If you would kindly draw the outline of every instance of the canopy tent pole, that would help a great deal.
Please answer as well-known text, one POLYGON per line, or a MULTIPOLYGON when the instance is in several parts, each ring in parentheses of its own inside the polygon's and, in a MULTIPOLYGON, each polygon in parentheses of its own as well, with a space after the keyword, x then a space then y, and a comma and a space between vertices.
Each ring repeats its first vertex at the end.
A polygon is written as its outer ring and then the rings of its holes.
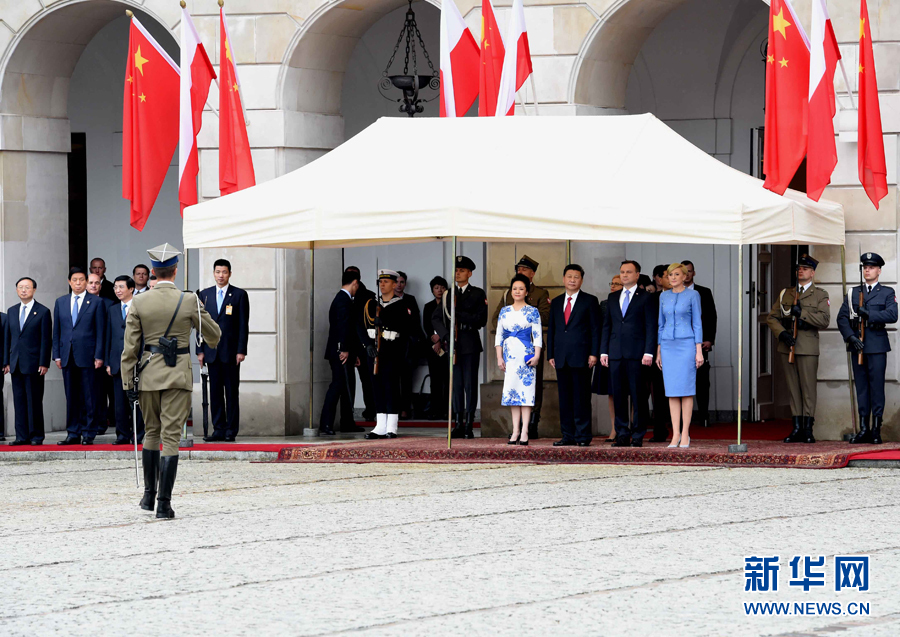
POLYGON ((455 268, 457 252, 457 237, 453 235, 452 242, 451 277, 453 280, 450 284, 450 302, 451 308, 450 312, 449 343, 448 360, 449 368, 448 395, 448 420, 447 439, 448 449, 452 449, 453 393, 453 375, 455 348, 456 306, 455 299, 455 291, 456 287, 455 276, 455 268))
MULTIPOLYGON (((858 432, 855 381, 853 373, 852 360, 852 354, 848 350, 847 357, 848 377, 849 381, 851 404, 851 421, 854 434, 858 432)), ((843 295, 846 299, 847 293, 846 262, 845 246, 841 245, 842 287, 843 295)))
POLYGON ((742 438, 742 380, 743 358, 743 328, 744 324, 743 307, 744 286, 743 275, 743 243, 738 243, 738 277, 739 281, 738 286, 739 293, 738 302, 738 343, 737 388, 737 443, 728 446, 728 453, 746 453, 748 450, 747 444, 741 442, 742 438))
POLYGON ((315 293, 315 246, 314 241, 310 241, 310 290, 309 339, 309 363, 308 367, 309 381, 309 401, 308 425, 311 435, 314 428, 313 422, 314 400, 314 341, 315 293))

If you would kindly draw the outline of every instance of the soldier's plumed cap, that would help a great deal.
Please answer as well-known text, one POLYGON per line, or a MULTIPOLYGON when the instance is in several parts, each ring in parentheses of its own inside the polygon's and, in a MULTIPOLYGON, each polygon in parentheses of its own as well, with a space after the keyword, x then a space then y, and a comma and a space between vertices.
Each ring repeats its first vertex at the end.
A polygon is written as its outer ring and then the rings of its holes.
POLYGON ((151 262, 151 267, 159 268, 169 267, 178 264, 178 258, 183 253, 168 243, 163 244, 147 251, 151 262))
POLYGON ((397 282, 399 278, 399 275, 396 271, 388 269, 380 269, 378 272, 378 280, 387 279, 397 282))
POLYGON ((527 255, 523 255, 516 264, 516 268, 521 267, 525 267, 530 269, 536 272, 538 268, 539 263, 531 258, 527 255))
POLYGON ((473 260, 468 257, 460 255, 456 257, 456 268, 461 268, 468 269, 472 271, 476 270, 476 266, 473 260))
POLYGON ((868 252, 861 255, 860 260, 861 264, 865 266, 872 266, 883 267, 885 263, 884 259, 876 253, 868 252))
POLYGON ((815 259, 806 254, 801 254, 798 260, 798 266, 804 266, 812 268, 815 271, 819 262, 815 259))

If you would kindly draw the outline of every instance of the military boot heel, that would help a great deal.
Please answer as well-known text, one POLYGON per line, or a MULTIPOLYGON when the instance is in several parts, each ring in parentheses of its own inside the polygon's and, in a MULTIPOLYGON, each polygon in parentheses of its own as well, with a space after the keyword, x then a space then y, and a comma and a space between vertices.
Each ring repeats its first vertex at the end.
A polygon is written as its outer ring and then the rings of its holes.
POLYGON ((860 429, 849 441, 850 444, 868 444, 872 442, 872 433, 869 428, 869 420, 868 416, 860 416, 860 429))
POLYGON ((465 435, 465 420, 463 416, 457 415, 455 424, 451 432, 451 438, 463 438, 465 435))
POLYGON ((793 419, 793 429, 789 436, 782 441, 785 443, 795 443, 801 441, 802 433, 802 417, 794 416, 793 419))
POLYGON ((874 416, 873 419, 873 423, 871 431, 871 438, 870 442, 873 444, 882 444, 883 442, 881 437, 882 417, 880 416, 874 416))
POLYGON ((142 461, 144 480, 144 494, 140 502, 140 508, 147 511, 153 511, 155 504, 157 493, 157 484, 159 472, 160 458, 160 450, 155 450, 142 449, 142 461))
POLYGON ((473 429, 474 425, 474 414, 470 414, 466 416, 465 422, 465 426, 464 439, 473 439, 475 438, 473 429))
POLYGON ((160 463, 159 484, 159 494, 156 518, 169 519, 176 517, 174 511, 171 507, 171 497, 177 472, 178 455, 161 457, 160 463))
POLYGON ((814 421, 814 417, 807 416, 804 420, 804 428, 802 436, 800 442, 810 444, 816 443, 813 433, 814 421))

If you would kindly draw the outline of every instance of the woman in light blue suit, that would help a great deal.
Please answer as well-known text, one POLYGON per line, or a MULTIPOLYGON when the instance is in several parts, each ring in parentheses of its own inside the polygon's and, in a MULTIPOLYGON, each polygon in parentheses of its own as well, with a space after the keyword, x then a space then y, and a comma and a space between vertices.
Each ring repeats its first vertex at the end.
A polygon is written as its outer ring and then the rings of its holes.
POLYGON ((682 263, 673 263, 666 270, 671 289, 663 292, 660 297, 657 363, 663 373, 666 397, 668 397, 673 429, 672 443, 668 447, 690 447, 689 429, 693 408, 693 398, 696 392, 696 371, 704 362, 701 348, 703 339, 700 296, 695 290, 685 288, 684 280, 688 272, 682 263), (684 423, 682 432, 680 422, 684 423))

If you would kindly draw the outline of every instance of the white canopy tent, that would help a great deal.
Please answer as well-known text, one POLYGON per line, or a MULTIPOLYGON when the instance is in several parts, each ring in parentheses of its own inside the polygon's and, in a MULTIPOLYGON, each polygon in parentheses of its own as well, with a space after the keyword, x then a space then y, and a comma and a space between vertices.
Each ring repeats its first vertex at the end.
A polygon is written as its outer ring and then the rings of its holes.
MULTIPOLYGON (((746 243, 844 245, 843 206, 828 201, 813 202, 801 193, 789 191, 783 197, 762 188, 762 181, 731 168, 691 144, 651 114, 607 117, 383 118, 320 159, 272 181, 184 210, 184 248, 259 247, 310 248, 452 240, 455 254, 456 241, 578 241, 725 244, 739 245, 739 280, 743 275, 742 248, 746 243)), ((730 450, 741 451, 741 363, 738 367, 738 446, 730 450)), ((742 295, 739 295, 738 352, 742 359, 742 295)))

